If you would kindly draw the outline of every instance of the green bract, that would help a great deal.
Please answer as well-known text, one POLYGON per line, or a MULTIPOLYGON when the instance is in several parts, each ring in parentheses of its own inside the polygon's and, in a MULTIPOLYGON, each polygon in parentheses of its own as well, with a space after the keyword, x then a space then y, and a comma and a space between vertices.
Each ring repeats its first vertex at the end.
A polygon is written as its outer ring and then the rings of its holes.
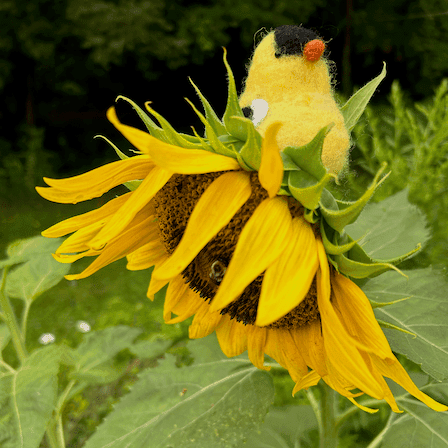
MULTIPOLYGON (((308 222, 318 224, 325 249, 331 263, 342 274, 355 278, 373 277, 392 269, 401 272, 394 266, 419 250, 420 246, 400 257, 388 260, 377 260, 370 257, 357 242, 344 232, 344 228, 355 221, 380 184, 387 178, 388 174, 382 176, 387 165, 383 165, 366 191, 357 201, 349 202, 337 200, 325 187, 336 176, 328 171, 323 164, 321 157, 324 140, 335 123, 330 123, 319 131, 309 143, 300 147, 288 146, 282 152, 284 175, 279 194, 293 197, 305 207, 304 217, 308 222)), ((226 58, 226 50, 224 49, 224 61, 228 77, 228 96, 226 109, 222 119, 218 117, 206 99, 195 84, 190 80, 202 103, 205 116, 187 99, 206 129, 202 138, 193 127, 193 135, 180 134, 159 114, 146 103, 145 105, 150 114, 158 120, 160 127, 133 101, 122 96, 117 97, 130 103, 143 121, 149 133, 154 137, 164 142, 184 148, 201 149, 236 159, 243 170, 256 171, 260 168, 262 139, 251 120, 245 117, 239 105, 234 77, 226 58)), ((382 72, 353 95, 341 109, 347 130, 351 131, 362 114, 375 90, 386 74, 385 63, 382 72)), ((127 187, 133 190, 138 186, 139 181, 128 182, 127 187)), ((126 157, 119 149, 112 145, 120 158, 126 157)))

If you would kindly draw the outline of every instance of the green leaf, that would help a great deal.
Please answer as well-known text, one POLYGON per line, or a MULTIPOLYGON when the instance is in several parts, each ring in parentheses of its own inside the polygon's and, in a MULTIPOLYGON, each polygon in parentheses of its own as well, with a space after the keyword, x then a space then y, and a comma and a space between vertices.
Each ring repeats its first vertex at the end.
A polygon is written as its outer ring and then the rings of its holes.
POLYGON ((317 421, 311 406, 303 405, 291 405, 286 406, 271 408, 268 413, 264 422, 257 433, 250 436, 246 444, 244 444, 244 448, 291 448, 295 447, 298 440, 304 441, 306 438, 306 433, 317 428, 317 421))
POLYGON ((430 268, 402 272, 408 275, 409 279, 398 276, 394 273, 386 273, 367 282, 362 289, 369 299, 379 303, 411 297, 387 307, 375 308, 375 315, 380 319, 404 329, 416 335, 415 337, 399 332, 385 329, 385 333, 394 351, 402 354, 414 362, 421 365, 422 369, 431 376, 440 381, 448 377, 448 322, 446 317, 448 313, 448 302, 446 298, 446 291, 448 291, 448 283, 443 276, 430 268))
POLYGON ((9 297, 21 299, 29 303, 36 299, 42 293, 59 283, 69 271, 71 265, 57 262, 50 253, 39 255, 34 255, 31 259, 20 266, 14 269, 8 274, 6 282, 5 292, 9 297))
POLYGON ((0 323, 0 360, 2 357, 1 352, 2 352, 9 342, 11 338, 9 329, 7 325, 3 323, 0 323))
MULTIPOLYGON (((97 429, 96 433, 86 443, 85 448, 97 448, 107 446, 111 448, 127 447, 140 448, 213 448, 218 447, 227 448, 244 446, 244 440, 260 425, 273 399, 274 389, 270 375, 253 367, 249 361, 239 358, 229 359, 223 356, 215 340, 212 359, 207 361, 197 360, 188 367, 176 368, 174 357, 168 356, 158 367, 144 371, 129 393, 116 405, 114 410, 97 429)), ((207 347, 209 341, 200 340, 189 343, 188 347, 207 347)))
POLYGON ((79 374, 86 374, 91 370, 97 368, 103 364, 108 362, 118 353, 123 349, 132 347, 134 339, 144 330, 121 325, 90 332, 84 335, 84 339, 74 352, 76 372, 79 374))
POLYGON ((320 129, 312 141, 301 147, 287 147, 282 151, 289 156, 296 165, 317 179, 321 179, 327 172, 327 171, 322 162, 321 155, 325 137, 334 125, 334 122, 320 129))
POLYGON ((158 357, 165 353, 168 348, 174 343, 168 339, 162 339, 157 334, 149 340, 145 340, 134 343, 133 345, 129 347, 129 350, 139 358, 142 359, 149 359, 158 357))
POLYGON ((7 422, 7 426, 0 423, 0 439, 2 448, 38 448, 42 439, 56 403, 57 393, 57 376, 63 351, 61 346, 52 345, 41 348, 33 352, 16 372, 10 372, 0 375, 0 422, 7 422))
POLYGON ((341 109, 342 114, 344 118, 345 126, 349 132, 353 129, 359 119, 364 111, 370 99, 380 83, 386 75, 386 65, 383 61, 383 68, 380 74, 356 92, 344 105, 341 109))
POLYGON ((39 235, 31 238, 16 240, 9 244, 6 251, 8 258, 5 260, 0 261, 0 269, 6 266, 10 266, 21 263, 32 259, 36 256, 50 254, 56 251, 56 250, 62 243, 63 239, 59 238, 46 238, 39 235))
POLYGON ((430 235, 424 216, 418 208, 408 202, 408 192, 406 189, 378 203, 368 204, 355 222, 344 229, 354 239, 361 238, 360 244, 370 257, 384 260, 394 258, 415 248, 418 243, 424 244, 428 239, 430 235))
MULTIPOLYGON (((408 396, 397 400, 399 407, 406 412, 396 418, 383 436, 381 447, 416 448, 424 447, 427 448, 444 448, 448 447, 448 412, 435 412, 422 403, 408 396)), ((432 385, 422 388, 424 392, 433 395, 433 391, 439 388, 443 388, 445 397, 448 391, 448 384, 444 383, 439 385, 432 385)), ((445 398, 445 404, 448 403, 445 398)))

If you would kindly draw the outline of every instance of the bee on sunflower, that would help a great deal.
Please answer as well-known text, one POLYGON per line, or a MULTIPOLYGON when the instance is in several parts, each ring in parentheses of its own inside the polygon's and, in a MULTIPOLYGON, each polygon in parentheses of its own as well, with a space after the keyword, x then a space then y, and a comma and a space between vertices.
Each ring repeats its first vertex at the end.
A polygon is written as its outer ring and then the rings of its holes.
POLYGON ((444 412, 447 408, 419 390, 395 357, 375 317, 369 299, 352 280, 375 276, 393 268, 415 251, 393 260, 373 260, 343 229, 355 221, 376 189, 386 177, 380 171, 362 197, 353 203, 336 200, 326 187, 346 165, 350 143, 349 134, 378 84, 385 75, 385 70, 356 94, 340 109, 333 96, 329 61, 325 57, 326 43, 313 31, 298 26, 282 26, 267 34, 255 49, 243 93, 238 97, 232 72, 224 55, 229 82, 227 107, 221 121, 194 83, 205 111, 205 116, 190 103, 205 127, 204 136, 177 133, 163 117, 146 104, 147 111, 158 120, 159 126, 136 104, 128 98, 118 97, 131 104, 145 124, 148 132, 120 123, 113 107, 107 111, 108 120, 136 147, 137 156, 128 157, 112 144, 121 159, 84 174, 67 179, 44 179, 49 188, 36 187, 40 195, 53 202, 74 203, 99 196, 123 182, 131 191, 111 200, 100 208, 66 220, 43 231, 44 236, 57 237, 72 233, 53 255, 61 263, 70 263, 83 257, 97 257, 84 271, 65 278, 81 280, 120 258, 127 257, 129 270, 154 268, 147 294, 150 298, 168 283, 163 313, 166 323, 176 323, 194 316, 189 329, 190 338, 202 338, 215 331, 223 352, 229 357, 248 351, 249 360, 258 368, 268 370, 264 363, 264 354, 273 358, 288 371, 295 384, 293 393, 316 384, 322 379, 332 388, 368 413, 375 411, 356 402, 355 398, 365 393, 379 400, 384 399, 396 413, 400 411, 384 377, 390 378, 432 409, 444 412))

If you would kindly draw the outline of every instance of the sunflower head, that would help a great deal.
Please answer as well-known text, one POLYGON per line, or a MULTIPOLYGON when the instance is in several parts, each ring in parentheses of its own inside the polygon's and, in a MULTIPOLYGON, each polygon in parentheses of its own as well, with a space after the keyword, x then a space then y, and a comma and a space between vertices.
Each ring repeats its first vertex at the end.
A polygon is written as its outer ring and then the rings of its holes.
POLYGON ((152 118, 130 99, 119 97, 132 105, 145 124, 147 132, 120 123, 113 107, 108 112, 108 118, 137 149, 137 156, 127 157, 111 143, 122 160, 66 180, 44 179, 50 188, 37 188, 42 197, 58 202, 72 203, 99 196, 123 182, 131 191, 112 200, 99 209, 57 224, 44 232, 44 236, 55 237, 74 232, 56 251, 55 257, 62 262, 70 262, 88 256, 96 258, 83 273, 66 276, 70 279, 84 278, 119 258, 128 257, 127 268, 133 270, 154 268, 147 294, 152 300, 155 293, 168 284, 164 307, 164 318, 167 323, 180 322, 194 315, 190 330, 190 338, 202 337, 216 331, 223 353, 233 357, 246 350, 254 365, 264 370, 264 354, 268 354, 289 371, 296 384, 295 391, 317 383, 321 378, 336 390, 353 401, 359 390, 379 399, 385 399, 397 413, 398 407, 383 377, 387 375, 434 409, 446 410, 417 389, 393 355, 366 296, 349 278, 372 277, 392 268, 414 251, 393 260, 374 260, 343 229, 355 221, 376 189, 386 177, 381 170, 361 198, 353 202, 338 201, 326 188, 347 155, 348 136, 385 72, 360 90, 339 110, 332 96, 327 62, 321 58, 325 44, 313 32, 297 27, 281 27, 262 41, 256 50, 243 96, 238 98, 233 75, 223 52, 228 75, 228 101, 223 117, 219 118, 197 87, 193 85, 204 107, 204 115, 190 102, 205 128, 202 136, 193 129, 193 136, 179 133, 147 103, 146 108, 152 118), (267 115, 258 123, 246 116, 243 109, 258 99, 269 105, 267 115), (283 138, 298 135, 286 143, 283 138))

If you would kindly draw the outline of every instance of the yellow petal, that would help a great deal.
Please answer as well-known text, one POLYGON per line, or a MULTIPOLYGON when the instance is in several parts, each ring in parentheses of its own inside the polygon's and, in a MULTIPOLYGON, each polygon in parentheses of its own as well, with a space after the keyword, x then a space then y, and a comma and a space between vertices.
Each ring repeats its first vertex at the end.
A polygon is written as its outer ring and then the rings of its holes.
POLYGON ((165 247, 158 241, 150 241, 150 242, 141 247, 127 256, 128 264, 127 262, 126 268, 129 270, 143 270, 155 265, 160 264, 166 260, 168 255, 167 255, 165 247))
POLYGON ((203 194, 196 205, 190 217, 182 239, 174 252, 168 260, 153 273, 158 279, 169 279, 181 273, 207 244, 222 228, 228 224, 235 214, 250 197, 251 191, 249 175, 244 172, 233 172, 224 174, 214 180, 203 194))
POLYGON ((235 159, 227 157, 204 150, 194 149, 187 149, 166 143, 159 140, 147 133, 123 124, 119 121, 114 108, 110 108, 107 113, 107 117, 118 130, 138 149, 142 152, 149 155, 156 165, 169 171, 181 174, 194 174, 232 170, 241 170, 241 168, 235 159))
POLYGON ((349 400, 356 406, 360 409, 364 411, 372 414, 378 412, 379 409, 375 409, 369 408, 358 403, 353 399, 355 398, 348 397, 349 400))
POLYGON ((368 348, 377 355, 384 359, 385 358, 395 359, 388 342, 376 319, 369 301, 362 290, 348 278, 336 272, 332 277, 333 297, 333 302, 335 306, 340 312, 344 325, 350 335, 359 339, 368 348))
POLYGON ((167 283, 167 281, 163 280, 163 281, 156 279, 151 276, 150 283, 148 287, 147 293, 147 297, 152 301, 154 300, 154 294, 161 290, 167 283))
POLYGON ((124 257, 150 241, 153 236, 148 230, 148 228, 153 220, 153 216, 145 217, 143 213, 135 218, 133 224, 128 227, 123 233, 109 242, 106 247, 102 250, 100 255, 82 272, 80 274, 68 275, 64 278, 71 280, 85 278, 91 275, 103 267, 115 261, 124 257))
POLYGON ((248 325, 248 354, 249 358, 253 365, 260 369, 268 371, 270 370, 270 366, 264 366, 264 356, 268 330, 267 328, 260 328, 253 325, 248 325))
POLYGON ((260 183, 267 191, 270 198, 274 198, 280 188, 283 178, 283 162, 280 154, 280 150, 277 143, 276 136, 282 124, 279 122, 274 122, 267 129, 264 136, 261 151, 261 161, 258 175, 260 183))
POLYGON ((132 192, 128 192, 109 201, 98 209, 64 220, 42 232, 42 235, 46 237, 59 237, 78 230, 83 227, 86 227, 94 223, 105 219, 114 213, 128 200, 132 192))
POLYGON ((216 330, 216 334, 222 351, 228 357, 238 356, 247 349, 248 331, 246 325, 238 322, 234 319, 230 319, 229 315, 224 315, 219 326, 216 330))
POLYGON ((172 312, 178 316, 166 321, 167 324, 173 324, 181 322, 187 319, 196 313, 200 309, 203 302, 199 295, 189 288, 187 287, 186 291, 179 302, 172 308, 172 312))
POLYGON ((292 393, 293 396, 299 391, 303 389, 307 389, 310 387, 317 385, 321 378, 321 376, 314 370, 312 370, 306 375, 297 381, 292 393))
POLYGON ((272 199, 266 199, 258 206, 242 230, 233 255, 217 293, 211 304, 211 310, 216 311, 223 308, 236 299, 251 282, 263 272, 282 254, 290 240, 291 234, 291 217, 287 203, 283 198, 276 197, 272 199))
POLYGON ((321 378, 328 374, 326 364, 325 353, 325 349, 320 319, 313 320, 314 321, 290 331, 298 347, 300 347, 301 353, 307 365, 318 373, 321 378))
POLYGON ((147 206, 160 189, 166 184, 173 174, 160 168, 156 167, 151 171, 135 191, 133 191, 132 195, 113 216, 95 238, 91 241, 90 245, 92 249, 99 250, 110 240, 119 234, 132 220, 143 207, 147 206))
POLYGON ((383 398, 383 392, 381 387, 370 372, 357 348, 353 343, 351 338, 340 321, 330 301, 330 279, 328 261, 322 242, 318 238, 317 243, 320 268, 317 273, 318 306, 321 317, 323 334, 326 354, 333 367, 351 384, 373 397, 379 399, 383 398))
POLYGON ((418 389, 409 376, 406 371, 396 359, 394 363, 387 360, 384 360, 373 354, 370 354, 371 358, 374 365, 382 375, 391 379, 404 388, 409 393, 432 409, 440 412, 448 410, 448 407, 439 403, 418 389))
POLYGON ((318 266, 316 239, 309 223, 303 219, 296 218, 292 219, 292 235, 289 243, 283 253, 266 271, 263 279, 257 314, 256 325, 263 326, 271 324, 285 315, 297 306, 306 297, 316 273, 318 266))
POLYGON ((273 358, 283 367, 287 369, 292 379, 296 382, 308 373, 308 368, 291 334, 290 330, 286 329, 272 329, 268 331, 268 336, 265 351, 266 354, 273 358))
POLYGON ((201 338, 207 336, 213 332, 220 324, 223 317, 219 312, 211 313, 209 304, 204 300, 199 298, 203 302, 194 317, 192 323, 189 328, 189 338, 194 339, 201 338))
POLYGON ((44 178, 44 181, 52 188, 40 187, 36 187, 37 192, 46 199, 54 202, 65 203, 75 203, 101 196, 105 192, 110 190, 114 187, 128 181, 138 179, 144 179, 155 165, 145 156, 135 156, 124 160, 113 162, 83 174, 66 179, 54 179, 44 178))
POLYGON ((74 254, 80 252, 88 251, 90 249, 89 244, 91 240, 100 230, 104 226, 104 221, 99 221, 91 224, 78 230, 70 236, 60 245, 56 251, 56 255, 67 254, 74 254))

